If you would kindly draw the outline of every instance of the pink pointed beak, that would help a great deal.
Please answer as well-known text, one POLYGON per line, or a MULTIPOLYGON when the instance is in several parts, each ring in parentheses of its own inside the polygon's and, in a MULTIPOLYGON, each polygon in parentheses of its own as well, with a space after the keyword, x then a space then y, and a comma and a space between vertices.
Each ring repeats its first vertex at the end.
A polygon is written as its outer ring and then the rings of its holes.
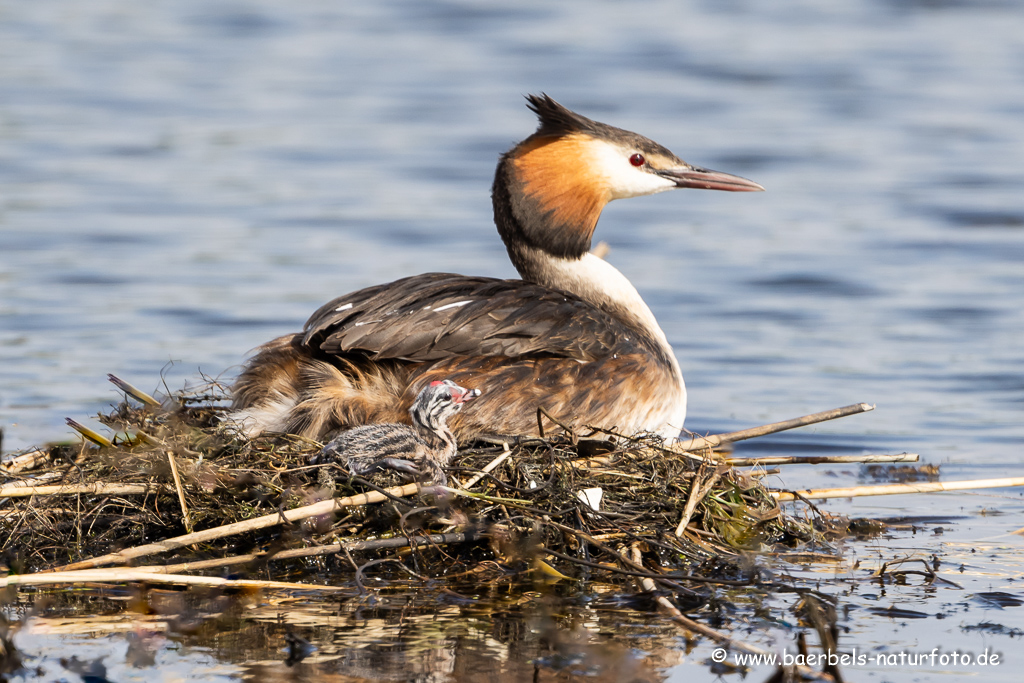
POLYGON ((751 192, 764 191, 763 187, 757 183, 741 177, 725 173, 687 165, 682 167, 655 171, 657 174, 675 182, 678 188, 705 189, 738 192, 751 192))

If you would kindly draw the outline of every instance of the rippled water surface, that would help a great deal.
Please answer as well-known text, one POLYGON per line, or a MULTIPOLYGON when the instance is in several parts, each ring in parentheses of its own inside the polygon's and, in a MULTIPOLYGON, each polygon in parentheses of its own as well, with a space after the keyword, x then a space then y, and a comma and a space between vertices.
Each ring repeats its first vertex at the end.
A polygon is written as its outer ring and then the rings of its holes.
MULTIPOLYGON (((177 388, 202 373, 229 378, 250 348, 298 327, 319 304, 346 291, 428 270, 513 277, 490 217, 489 182, 498 155, 535 128, 521 95, 542 90, 590 117, 647 134, 693 163, 750 177, 769 189, 762 195, 680 191, 610 205, 596 233, 612 247, 608 259, 637 284, 674 345, 690 391, 689 429, 702 432, 737 429, 860 401, 878 404, 875 412, 752 444, 747 452, 918 452, 950 479, 1024 475, 1024 5, 1011 2, 785 2, 515 3, 128 2, 0 2, 0 417, 5 452, 68 436, 64 417, 85 418, 119 399, 104 377, 110 371, 146 389, 177 388)), ((833 508, 875 514, 974 513, 995 507, 1009 515, 974 519, 960 542, 983 537, 1016 558, 1023 544, 1006 532, 1022 525, 1020 495, 1009 488, 987 495, 961 494, 837 503, 833 508)), ((840 470, 786 469, 786 484, 807 486, 854 480, 840 470)), ((1024 568, 993 573, 991 590, 1024 568)), ((1024 624, 1009 608, 1003 623, 1024 624)))

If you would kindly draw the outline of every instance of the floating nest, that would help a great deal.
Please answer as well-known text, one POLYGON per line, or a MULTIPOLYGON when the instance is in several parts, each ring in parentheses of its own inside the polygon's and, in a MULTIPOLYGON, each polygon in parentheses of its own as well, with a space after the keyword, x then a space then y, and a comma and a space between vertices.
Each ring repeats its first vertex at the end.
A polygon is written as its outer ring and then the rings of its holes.
POLYGON ((159 403, 126 384, 128 397, 99 420, 116 433, 112 440, 74 424, 88 438, 79 444, 53 446, 5 461, 4 491, 23 486, 25 495, 0 499, 5 562, 14 574, 112 565, 204 574, 315 580, 318 585, 401 576, 412 581, 456 582, 467 577, 509 582, 570 579, 616 583, 655 580, 661 585, 750 584, 764 580, 749 558, 753 553, 832 552, 828 540, 837 525, 810 507, 802 519, 786 514, 752 470, 740 471, 710 450, 686 453, 668 447, 651 435, 628 437, 600 431, 464 445, 448 469, 450 489, 417 484, 394 473, 354 478, 337 466, 309 466, 320 443, 281 434, 242 441, 221 427, 220 418, 226 410, 226 391, 212 383, 199 391, 183 392, 159 403))
MULTIPOLYGON (((886 529, 883 523, 829 516, 807 500, 851 491, 770 491, 760 481, 765 462, 912 462, 918 457, 881 455, 738 458, 714 449, 720 445, 872 409, 863 403, 739 432, 691 439, 682 449, 651 435, 626 436, 604 430, 465 444, 447 469, 448 487, 412 481, 393 471, 363 478, 337 465, 309 465, 323 444, 289 435, 270 435, 245 441, 223 427, 228 392, 215 383, 159 401, 112 377, 127 397, 99 420, 115 433, 112 439, 69 420, 86 440, 26 452, 0 461, 0 577, 6 586, 132 584, 133 609, 161 612, 147 602, 152 595, 164 599, 183 585, 197 589, 186 594, 201 602, 211 595, 237 600, 257 590, 328 591, 371 602, 389 594, 405 599, 426 585, 431 595, 468 603, 481 596, 542 596, 552 591, 597 593, 640 614, 657 609, 690 641, 703 636, 728 649, 765 656, 772 653, 717 628, 731 622, 738 601, 757 605, 773 591, 800 594, 793 611, 801 624, 816 630, 823 650, 837 651, 837 600, 762 558, 772 555, 792 564, 841 560, 832 542, 846 534, 873 535, 886 529), (803 499, 803 506, 780 508, 779 500, 803 499), (685 615, 694 611, 707 617, 700 621, 685 615), (172 584, 174 591, 151 591, 172 584)), ((843 680, 834 665, 819 671, 800 665, 778 671, 771 680, 843 680)), ((11 669, 17 653, 0 620, 0 672, 11 669)), ((871 580, 897 580, 915 572, 936 581, 935 570, 891 570, 885 564, 871 580)), ((288 632, 288 662, 301 661, 303 640, 288 632)))

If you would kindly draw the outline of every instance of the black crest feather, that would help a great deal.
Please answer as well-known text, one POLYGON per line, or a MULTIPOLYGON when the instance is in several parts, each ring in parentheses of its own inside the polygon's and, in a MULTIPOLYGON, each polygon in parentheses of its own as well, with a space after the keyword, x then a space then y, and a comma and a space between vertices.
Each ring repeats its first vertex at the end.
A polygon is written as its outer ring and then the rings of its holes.
POLYGON ((658 154, 675 160, 680 164, 686 163, 677 158, 672 152, 659 144, 639 134, 590 119, 570 110, 556 101, 545 93, 538 95, 527 95, 528 107, 538 115, 540 126, 531 138, 540 137, 557 137, 574 133, 581 133, 630 146, 649 154, 658 154))
POLYGON ((570 110, 559 103, 545 93, 538 95, 527 95, 528 107, 538 115, 540 125, 535 135, 544 136, 559 136, 577 132, 599 134, 612 127, 592 120, 570 110))

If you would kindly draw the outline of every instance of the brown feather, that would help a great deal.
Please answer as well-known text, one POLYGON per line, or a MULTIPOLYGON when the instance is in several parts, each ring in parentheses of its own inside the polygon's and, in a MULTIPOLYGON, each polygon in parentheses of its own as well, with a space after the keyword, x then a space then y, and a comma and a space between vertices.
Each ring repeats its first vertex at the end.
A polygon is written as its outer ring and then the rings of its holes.
POLYGON ((317 438, 341 429, 359 425, 383 422, 408 422, 408 408, 401 410, 399 400, 406 385, 406 368, 392 364, 357 365, 339 357, 334 365, 324 361, 312 360, 303 365, 297 384, 302 388, 301 397, 292 411, 287 431, 317 438))
POLYGON ((558 138, 536 137, 519 146, 512 162, 526 198, 534 202, 537 210, 561 230, 575 232, 589 243, 604 207, 611 199, 611 193, 604 178, 592 172, 596 165, 591 162, 588 145, 593 139, 583 134, 573 134, 558 138))
POLYGON ((279 337, 257 348, 256 353, 247 363, 242 373, 232 387, 233 409, 238 410, 266 403, 272 400, 283 400, 290 401, 298 398, 300 391, 294 381, 300 374, 300 368, 311 359, 310 350, 302 344, 302 334, 292 334, 279 337))
POLYGON ((515 357, 524 356, 555 356, 587 361, 643 349, 663 355, 656 343, 641 331, 622 336, 622 321, 573 295, 522 281, 432 273, 397 280, 388 286, 377 286, 339 297, 316 312, 307 323, 302 344, 328 356, 362 352, 375 359, 398 359, 414 361, 436 361, 462 355, 515 357))

